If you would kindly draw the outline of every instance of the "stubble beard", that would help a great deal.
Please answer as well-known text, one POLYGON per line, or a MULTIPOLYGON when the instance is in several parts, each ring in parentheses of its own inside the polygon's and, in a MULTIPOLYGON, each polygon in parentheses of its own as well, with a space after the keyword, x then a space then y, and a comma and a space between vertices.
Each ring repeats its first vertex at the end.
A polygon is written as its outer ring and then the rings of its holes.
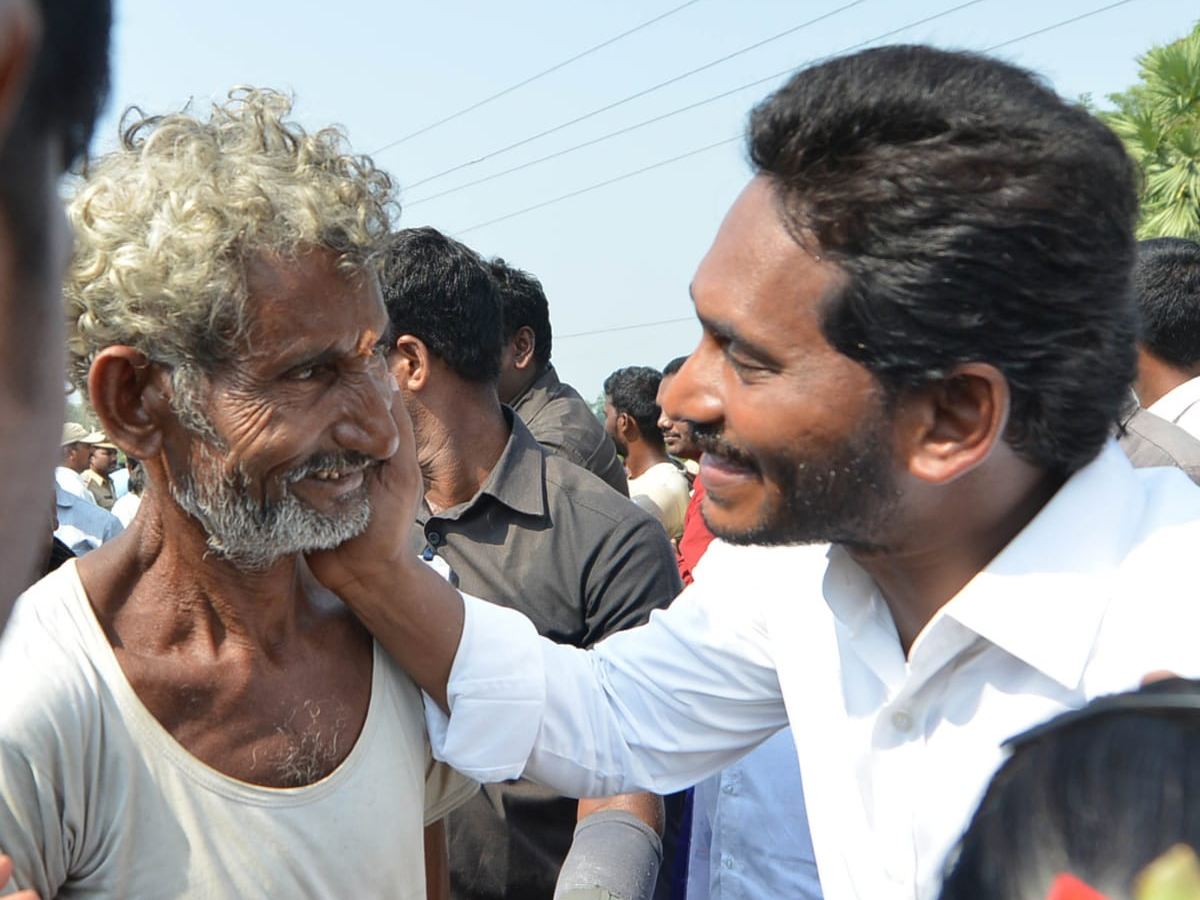
POLYGON ((177 504, 200 523, 207 535, 208 549, 240 569, 253 572, 264 571, 284 557, 335 547, 365 531, 370 515, 370 504, 365 485, 341 499, 335 513, 323 513, 307 505, 293 494, 292 485, 307 475, 325 468, 349 468, 371 462, 363 453, 330 454, 314 457, 284 477, 280 498, 256 500, 250 490, 250 479, 241 467, 226 472, 218 449, 201 437, 194 467, 180 479, 171 483, 169 491, 177 504))
MULTIPOLYGON (((702 505, 701 514, 714 535, 731 544, 769 546, 826 543, 835 543, 857 552, 874 554, 887 550, 882 534, 896 503, 898 493, 891 467, 892 452, 884 437, 884 419, 851 435, 834 456, 818 459, 792 454, 774 456, 759 466, 750 456, 725 443, 721 435, 692 434, 700 449, 750 464, 777 487, 777 493, 761 505, 757 522, 745 527, 724 527, 712 521, 702 505)), ((704 503, 720 506, 719 500, 709 492, 704 503)))

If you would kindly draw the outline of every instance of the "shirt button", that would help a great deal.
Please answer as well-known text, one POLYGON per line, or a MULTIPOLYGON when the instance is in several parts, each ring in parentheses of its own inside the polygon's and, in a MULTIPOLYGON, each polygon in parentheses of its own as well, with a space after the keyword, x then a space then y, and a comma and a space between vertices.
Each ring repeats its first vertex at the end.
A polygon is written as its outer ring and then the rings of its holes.
POLYGON ((723 793, 728 794, 732 794, 734 791, 733 785, 729 783, 725 783, 722 788, 723 793))
POLYGON ((907 713, 903 711, 897 711, 892 716, 892 724, 899 732, 907 732, 912 728, 913 722, 911 716, 907 713))
POLYGON ((732 869, 734 866, 734 862, 732 858, 726 855, 723 860, 723 864, 726 869, 732 869))
POLYGON ((438 532, 432 531, 427 534, 427 539, 431 546, 437 547, 442 543, 442 535, 438 532))

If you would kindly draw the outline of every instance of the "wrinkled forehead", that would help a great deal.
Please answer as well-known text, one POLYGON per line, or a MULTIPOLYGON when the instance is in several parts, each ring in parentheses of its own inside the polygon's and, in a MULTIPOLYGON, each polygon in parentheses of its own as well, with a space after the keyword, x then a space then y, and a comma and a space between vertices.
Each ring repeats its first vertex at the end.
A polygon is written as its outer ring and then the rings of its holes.
POLYGON ((386 331, 387 319, 376 268, 370 264, 347 266, 332 249, 312 248, 287 257, 259 254, 246 263, 247 331, 252 348, 264 342, 301 343, 312 341, 356 346, 363 340, 375 341, 386 331))

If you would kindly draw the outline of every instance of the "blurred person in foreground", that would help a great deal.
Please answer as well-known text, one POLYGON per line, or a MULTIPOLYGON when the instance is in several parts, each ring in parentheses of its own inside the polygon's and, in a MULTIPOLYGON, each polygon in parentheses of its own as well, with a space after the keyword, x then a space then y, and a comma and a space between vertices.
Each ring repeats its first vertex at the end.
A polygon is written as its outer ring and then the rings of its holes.
POLYGON ((524 775, 570 795, 675 790, 719 770, 790 723, 822 892, 826 900, 933 900, 947 859, 1014 734, 1101 694, 1133 688, 1152 669, 1200 676, 1200 612, 1191 560, 1200 541, 1200 489, 1175 468, 1134 469, 1112 438, 1135 376, 1135 316, 1129 289, 1137 204, 1136 171, 1113 132, 1023 70, 988 57, 918 46, 889 46, 831 59, 799 71, 752 113, 748 137, 756 174, 729 211, 691 284, 702 335, 665 401, 702 449, 703 514, 715 535, 690 588, 648 622, 583 651, 546 642, 520 614, 463 595, 419 569, 388 543, 418 498, 403 455, 380 470, 378 515, 362 539, 309 559, 318 575, 342 596, 429 694, 428 720, 438 756, 490 780, 524 775))
POLYGON ((1011 755, 993 778, 963 838, 942 889, 941 900, 1200 900, 1200 682, 1170 678, 1152 682, 1136 691, 1102 697, 1009 740, 1011 755))
POLYGON ((63 330, 60 301, 63 269, 70 251, 70 239, 57 190, 60 174, 83 159, 108 89, 108 47, 112 8, 108 0, 0 0, 0 422, 5 422, 4 439, 0 443, 0 470, 22 474, 5 482, 0 519, 0 630, 6 621, 13 601, 43 562, 45 544, 43 516, 63 418, 63 330))
MULTIPOLYGON (((0 420, 6 424, 0 445, 0 469, 22 473, 0 492, 0 628, 2 632, 15 597, 47 564, 44 519, 35 512, 44 509, 63 412, 63 327, 60 311, 61 281, 71 242, 56 189, 61 174, 83 159, 108 89, 108 50, 111 15, 110 0, 0 0, 0 420)), ((0 891, 9 880, 11 866, 6 856, 0 855, 0 891)), ((19 892, 18 900, 33 900, 33 892, 19 892)), ((4 853, 5 836, 0 833, 0 853, 4 853)))
POLYGON ((364 157, 352 156, 336 128, 308 133, 290 118, 291 101, 276 92, 238 88, 204 120, 187 112, 130 121, 118 149, 96 162, 69 206, 77 244, 66 283, 71 381, 89 400, 110 441, 142 462, 147 478, 141 506, 125 535, 51 574, 22 595, 0 650, 0 832, 15 867, 14 882, 45 897, 205 898, 445 897, 446 881, 441 817, 478 788, 430 758, 419 693, 336 597, 313 580, 302 554, 336 545, 362 531, 371 515, 366 473, 395 452, 401 439, 391 406, 397 397, 380 343, 387 326, 375 265, 390 227, 392 183, 364 157))

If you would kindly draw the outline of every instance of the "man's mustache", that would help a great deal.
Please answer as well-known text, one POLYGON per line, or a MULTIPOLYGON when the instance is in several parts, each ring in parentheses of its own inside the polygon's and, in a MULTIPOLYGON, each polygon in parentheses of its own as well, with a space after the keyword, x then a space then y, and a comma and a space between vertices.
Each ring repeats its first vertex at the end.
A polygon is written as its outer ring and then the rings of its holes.
POLYGON ((725 439, 720 430, 714 427, 692 422, 687 422, 687 430, 692 442, 701 452, 724 459, 736 464, 757 470, 757 467, 752 458, 747 452, 725 439))
POLYGON ((299 466, 289 471, 284 477, 284 481, 290 484, 324 471, 337 471, 344 474, 367 468, 381 461, 370 455, 359 451, 349 450, 345 451, 315 454, 299 466))

